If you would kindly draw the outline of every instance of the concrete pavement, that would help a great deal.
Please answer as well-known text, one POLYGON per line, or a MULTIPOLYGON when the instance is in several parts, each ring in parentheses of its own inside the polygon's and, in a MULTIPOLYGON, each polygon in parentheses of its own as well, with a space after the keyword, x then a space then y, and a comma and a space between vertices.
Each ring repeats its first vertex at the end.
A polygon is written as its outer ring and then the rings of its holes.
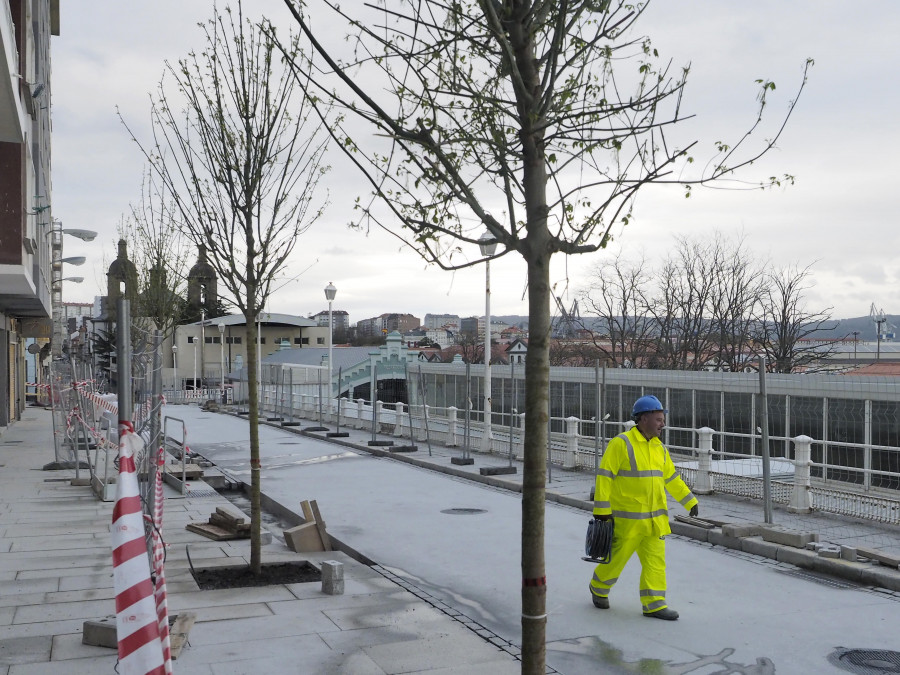
MULTIPOLYGON (((167 494, 164 535, 169 546, 166 567, 171 613, 194 611, 198 617, 174 670, 186 673, 493 673, 518 672, 518 488, 522 467, 512 476, 481 476, 480 467, 508 464, 503 457, 475 455, 475 466, 457 466, 450 461, 461 451, 420 444, 418 452, 389 457, 389 451, 367 448, 368 433, 354 430, 342 447, 307 433, 267 427, 263 431, 263 485, 274 511, 297 511, 300 499, 317 499, 330 531, 360 558, 378 563, 366 566, 346 553, 292 554, 281 543, 278 518, 268 521, 274 541, 265 547, 264 559, 339 560, 345 564, 346 593, 339 596, 324 595, 318 583, 200 592, 187 567, 186 545, 197 568, 247 560, 246 542, 213 542, 183 530, 186 523, 202 521, 226 499, 203 489, 188 498, 167 494)), ((675 624, 643 620, 635 595, 637 563, 632 561, 612 595, 613 609, 596 611, 586 598, 590 566, 578 560, 592 476, 553 468, 548 488, 547 543, 548 575, 548 667, 554 672, 767 673, 846 672, 828 661, 838 646, 899 651, 900 593, 873 582, 853 582, 804 570, 792 564, 678 536, 669 539, 670 597, 683 618, 675 624)), ((53 458, 49 411, 32 408, 0 437, 0 673, 114 673, 114 651, 80 644, 82 623, 114 612, 109 534, 112 505, 99 502, 87 488, 69 485, 73 471, 45 472, 38 470, 53 458)), ((168 413, 187 420, 193 447, 240 480, 246 468, 246 420, 179 405, 168 413)), ((897 530, 818 516, 804 521, 827 538, 896 549, 897 530)), ((701 514, 733 521, 760 522, 762 508, 754 502, 712 496, 701 498, 701 514)))
MULTIPOLYGON (((277 539, 264 547, 264 562, 305 559, 316 565, 327 559, 344 563, 345 594, 325 595, 319 582, 244 589, 200 591, 188 568, 186 546, 195 568, 247 562, 249 553, 246 541, 214 542, 185 530, 187 522, 204 522, 217 506, 230 506, 226 499, 204 490, 186 499, 169 491, 165 504, 164 535, 167 545, 166 572, 170 614, 189 611, 198 616, 175 667, 175 672, 220 675, 246 673, 512 673, 520 671, 515 656, 498 648, 447 614, 380 573, 340 552, 299 555, 291 552, 277 539)), ((92 675, 115 672, 117 657, 114 649, 82 645, 83 621, 101 619, 115 612, 109 528, 113 504, 100 502, 87 487, 71 486, 74 471, 40 471, 54 457, 50 410, 28 407, 21 420, 0 435, 0 675, 92 675)))

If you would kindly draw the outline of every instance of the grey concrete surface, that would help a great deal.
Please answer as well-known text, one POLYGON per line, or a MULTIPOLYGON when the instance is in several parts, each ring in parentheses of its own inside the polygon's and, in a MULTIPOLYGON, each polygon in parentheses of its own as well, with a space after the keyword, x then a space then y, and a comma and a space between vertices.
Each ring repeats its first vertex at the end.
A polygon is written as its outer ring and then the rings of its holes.
MULTIPOLYGON (((189 570, 185 549, 189 547, 195 567, 246 563, 250 554, 247 541, 214 542, 184 530, 188 522, 204 522, 217 506, 229 506, 227 500, 206 490, 198 491, 205 496, 184 498, 167 489, 163 532, 168 545, 166 569, 170 615, 190 610, 198 615, 187 644, 174 664, 175 673, 226 674, 275 673, 414 673, 419 672, 518 673, 519 664, 514 655, 493 645, 444 612, 381 573, 340 552, 298 554, 290 552, 279 539, 264 547, 264 562, 305 559, 317 566, 332 559, 344 564, 344 594, 326 596, 318 582, 247 589, 200 591, 189 570)), ((82 644, 82 622, 115 614, 109 527, 113 504, 100 502, 87 487, 71 486, 74 471, 40 471, 54 456, 50 411, 29 407, 22 420, 0 434, 0 675, 93 675, 116 672, 116 650, 82 644)))
MULTIPOLYGON (((265 561, 307 559, 316 564, 335 559, 345 565, 345 594, 326 595, 318 583, 200 592, 190 573, 184 550, 189 547, 195 567, 247 561, 247 542, 213 542, 183 529, 188 522, 204 521, 226 498, 201 489, 189 498, 167 492, 164 533, 168 546, 166 570, 171 613, 194 611, 198 619, 175 666, 175 673, 510 673, 519 671, 520 511, 521 468, 512 476, 481 477, 479 467, 507 464, 505 457, 475 455, 472 467, 451 464, 459 450, 419 444, 418 452, 394 456, 365 447, 370 435, 354 430, 342 445, 303 433, 310 421, 290 430, 267 426, 261 430, 264 493, 282 510, 298 512, 301 499, 316 499, 330 532, 352 553, 291 554, 279 536, 284 523, 271 516, 265 526, 276 535, 264 551, 265 561)), ((629 564, 611 595, 611 610, 593 609, 586 589, 593 566, 580 560, 592 475, 552 468, 545 530, 548 583, 548 673, 839 673, 828 657, 840 647, 899 651, 900 592, 887 589, 900 572, 865 563, 857 581, 679 535, 668 538, 669 604, 682 613, 679 622, 647 621, 640 614, 637 559, 629 564)), ((73 471, 43 472, 38 469, 53 458, 50 411, 29 408, 21 421, 0 434, 0 673, 114 673, 116 658, 111 650, 80 644, 82 622, 114 613, 109 533, 112 505, 99 502, 87 488, 69 485, 73 471)), ((192 448, 237 480, 249 478, 247 420, 179 405, 168 412, 187 421, 192 448)), ((776 524, 808 528, 832 543, 898 550, 897 530, 818 514, 803 518, 777 511, 776 524)), ((701 496, 701 515, 742 523, 762 522, 762 507, 753 501, 701 496)), ((754 551, 773 552, 761 544, 754 551)))

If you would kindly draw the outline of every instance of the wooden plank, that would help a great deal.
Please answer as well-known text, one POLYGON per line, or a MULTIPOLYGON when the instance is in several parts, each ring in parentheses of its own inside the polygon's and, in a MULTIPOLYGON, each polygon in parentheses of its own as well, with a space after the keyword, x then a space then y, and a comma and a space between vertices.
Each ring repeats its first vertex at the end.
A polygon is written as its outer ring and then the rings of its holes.
POLYGON ((185 529, 216 541, 247 538, 249 534, 240 532, 232 532, 223 528, 207 523, 188 523, 185 529))
POLYGON ((305 500, 300 503, 303 514, 305 522, 311 522, 315 519, 311 509, 309 501, 305 500))
POLYGON ((189 632, 196 619, 196 613, 182 611, 177 614, 174 624, 170 628, 170 651, 172 660, 176 660, 180 654, 182 648, 188 639, 189 632))
POLYGON ((330 537, 327 533, 325 523, 318 508, 316 500, 311 500, 311 507, 322 544, 325 551, 333 551, 332 547, 330 543, 330 537))

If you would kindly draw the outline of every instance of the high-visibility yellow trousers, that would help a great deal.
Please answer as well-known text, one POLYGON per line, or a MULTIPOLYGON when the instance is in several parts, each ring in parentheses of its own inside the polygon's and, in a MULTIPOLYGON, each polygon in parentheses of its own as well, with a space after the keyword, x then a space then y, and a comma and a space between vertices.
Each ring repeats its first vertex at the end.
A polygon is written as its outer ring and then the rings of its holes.
POLYGON ((611 589, 631 557, 636 551, 642 567, 639 584, 641 601, 644 613, 650 613, 666 608, 666 582, 665 541, 663 537, 653 536, 627 537, 615 535, 612 543, 610 563, 597 565, 590 583, 590 590, 593 595, 604 598, 608 597, 611 589))

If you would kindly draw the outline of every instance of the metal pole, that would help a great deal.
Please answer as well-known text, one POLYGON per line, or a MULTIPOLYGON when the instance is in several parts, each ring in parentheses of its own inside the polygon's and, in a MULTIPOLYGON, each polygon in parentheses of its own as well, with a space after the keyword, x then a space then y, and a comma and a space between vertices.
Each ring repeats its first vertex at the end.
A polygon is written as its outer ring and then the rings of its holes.
POLYGON ((121 296, 117 301, 117 384, 119 423, 119 439, 123 436, 122 422, 131 422, 133 414, 133 395, 131 375, 131 353, 130 328, 131 323, 130 308, 130 301, 121 296))
POLYGON ((484 403, 483 407, 484 417, 482 436, 482 452, 491 453, 492 437, 492 427, 491 400, 492 396, 491 367, 491 329, 490 324, 491 320, 490 305, 490 262, 489 258, 486 262, 485 303, 485 348, 484 361, 485 365, 484 388, 484 403))
POLYGON ((595 421, 594 466, 594 474, 598 474, 599 464, 600 438, 600 427, 603 410, 600 385, 599 358, 595 362, 595 382, 597 401, 595 421))
POLYGON ((760 419, 762 447, 764 519, 766 523, 772 523, 771 482, 768 419, 768 412, 766 386, 766 360, 764 356, 759 356, 760 393, 760 408, 759 413, 760 419))
POLYGON ((424 377, 420 364, 419 369, 419 373, 420 387, 422 392, 423 410, 423 416, 426 442, 428 447, 429 456, 432 456, 432 449, 430 441, 430 434, 428 422, 427 405, 427 391, 424 377))
POLYGON ((340 384, 342 380, 342 367, 339 367, 338 387, 337 392, 337 409, 336 432, 340 434, 341 412, 341 390, 340 384))
POLYGON ((463 457, 467 459, 469 458, 470 428, 471 404, 470 377, 470 364, 466 364, 465 386, 466 390, 465 403, 465 436, 463 457))
POLYGON ((514 369, 515 362, 511 358, 510 365, 510 374, 511 392, 510 403, 509 426, 509 466, 513 467, 513 457, 514 453, 513 448, 514 419, 517 411, 516 406, 516 395, 514 369))
POLYGON ((162 362, 161 353, 163 341, 162 331, 155 330, 153 340, 153 363, 151 383, 151 397, 152 402, 150 424, 150 446, 147 453, 148 459, 148 487, 147 491, 148 513, 154 513, 155 505, 155 485, 157 469, 157 450, 160 445, 161 425, 162 389, 162 362))
POLYGON ((377 364, 372 364, 372 382, 370 387, 371 395, 371 441, 375 443, 376 439, 377 420, 376 418, 377 380, 377 364))
POLYGON ((547 425, 547 474, 548 482, 552 482, 552 420, 551 391, 550 386, 552 383, 548 381, 547 412, 548 416, 547 425))
POLYGON ((292 367, 289 371, 289 396, 288 394, 289 402, 289 421, 294 423, 293 393, 294 395, 293 380, 293 369, 292 367))

